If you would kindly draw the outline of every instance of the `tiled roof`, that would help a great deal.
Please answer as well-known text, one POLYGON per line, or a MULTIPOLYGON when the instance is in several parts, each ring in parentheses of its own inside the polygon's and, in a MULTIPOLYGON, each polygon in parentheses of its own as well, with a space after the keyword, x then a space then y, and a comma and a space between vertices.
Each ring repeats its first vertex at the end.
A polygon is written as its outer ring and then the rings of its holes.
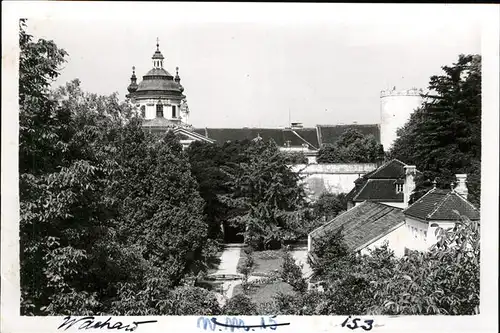
POLYGON ((397 193, 395 184, 397 180, 395 179, 369 179, 366 183, 353 198, 353 201, 357 202, 361 202, 367 200, 373 201, 396 202, 403 202, 403 193, 397 193))
POLYGON ((328 232, 335 232, 342 228, 342 234, 345 242, 349 249, 354 250, 361 250, 360 246, 368 245, 385 235, 402 223, 404 222, 404 216, 401 209, 378 203, 365 201, 340 215, 324 225, 316 229, 309 234, 314 248, 314 243, 315 239, 321 238, 328 232))
POLYGON ((320 138, 320 145, 329 144, 334 144, 339 138, 343 133, 349 129, 353 129, 357 130, 364 135, 373 135, 378 142, 380 142, 380 129, 379 125, 375 124, 369 124, 365 125, 359 124, 352 124, 348 125, 317 125, 318 130, 320 138))
POLYGON ((309 148, 313 149, 317 149, 319 145, 317 140, 316 129, 312 128, 291 129, 273 128, 199 128, 194 131, 221 143, 229 141, 235 141, 252 140, 259 136, 265 141, 274 140, 279 147, 284 147, 286 142, 289 142, 291 147, 302 147, 303 144, 308 144, 309 148))
POLYGON ((319 125, 315 128, 302 128, 292 129, 288 128, 284 129, 276 128, 216 128, 196 129, 195 131, 219 142, 223 142, 249 139, 253 139, 259 135, 266 141, 272 138, 278 145, 283 147, 288 140, 292 147, 301 147, 303 143, 308 145, 310 149, 319 149, 322 144, 327 143, 334 143, 346 130, 351 129, 359 130, 362 134, 367 135, 372 134, 380 142, 380 130, 378 125, 355 125, 319 125))
POLYGON ((479 210, 464 198, 454 191, 438 189, 432 189, 404 211, 404 214, 424 220, 456 220, 460 218, 455 211, 462 215, 466 216, 472 220, 479 220, 480 217, 479 210))
POLYGON ((136 92, 147 91, 168 91, 172 92, 177 93, 181 96, 181 91, 180 84, 172 80, 160 79, 145 79, 139 83, 138 88, 136 92))
MULTIPOLYGON (((357 185, 349 194, 349 198, 354 201, 359 202, 366 200, 375 201, 398 202, 403 202, 403 193, 396 193, 395 183, 404 184, 405 172, 404 167, 406 164, 396 159, 393 159, 385 163, 376 169, 366 174, 354 181, 355 185, 357 185)), ((417 169, 416 174, 422 174, 417 169)))
POLYGON ((162 68, 154 68, 150 70, 143 76, 144 79, 148 77, 149 76, 164 76, 168 78, 172 78, 173 80, 173 77, 169 72, 162 68))
POLYGON ((405 177, 405 172, 404 167, 406 164, 396 159, 392 159, 394 160, 389 161, 382 165, 378 168, 371 172, 364 175, 364 178, 371 179, 396 179, 405 177))

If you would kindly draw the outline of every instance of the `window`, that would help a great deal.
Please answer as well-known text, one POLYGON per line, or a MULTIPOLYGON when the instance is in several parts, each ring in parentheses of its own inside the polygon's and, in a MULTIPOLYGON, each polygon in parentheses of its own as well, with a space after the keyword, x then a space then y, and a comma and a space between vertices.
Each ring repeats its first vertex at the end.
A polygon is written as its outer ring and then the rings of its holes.
POLYGON ((156 117, 163 117, 163 105, 161 104, 157 104, 156 107, 156 117))
POLYGON ((396 184, 396 192, 399 193, 403 192, 403 184, 396 184))
POLYGON ((174 104, 172 107, 172 118, 176 118, 176 107, 174 104))
POLYGON ((141 116, 144 117, 146 116, 145 106, 143 106, 145 105, 141 106, 140 110, 141 112, 141 116))

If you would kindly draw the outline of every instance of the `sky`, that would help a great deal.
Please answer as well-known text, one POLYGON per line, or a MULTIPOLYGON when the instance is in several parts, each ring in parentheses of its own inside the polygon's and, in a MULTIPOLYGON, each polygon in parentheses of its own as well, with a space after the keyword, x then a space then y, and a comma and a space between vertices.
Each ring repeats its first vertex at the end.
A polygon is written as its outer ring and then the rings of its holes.
POLYGON ((465 6, 420 5, 263 4, 193 3, 185 5, 176 3, 121 4, 117 6, 88 3, 68 11, 52 9, 46 13, 28 16, 28 32, 39 38, 51 39, 70 54, 56 86, 76 78, 81 79, 83 90, 106 95, 118 92, 121 99, 125 99, 133 65, 140 80, 152 66, 151 58, 156 48, 156 37, 165 58, 164 67, 173 75, 177 66, 191 112, 189 121, 196 127, 285 127, 291 122, 301 122, 306 126, 346 123, 372 124, 380 121, 380 91, 394 87, 398 89, 427 88, 430 76, 441 73, 441 66, 450 65, 457 60, 459 54, 481 53, 481 34, 479 16, 465 6))

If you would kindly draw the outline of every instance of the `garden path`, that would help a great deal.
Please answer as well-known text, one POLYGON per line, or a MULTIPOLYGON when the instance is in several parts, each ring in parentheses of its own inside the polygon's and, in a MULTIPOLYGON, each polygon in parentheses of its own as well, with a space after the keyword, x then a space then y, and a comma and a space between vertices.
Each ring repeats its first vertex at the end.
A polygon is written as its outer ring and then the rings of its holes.
POLYGON ((302 268, 302 276, 307 279, 312 275, 312 270, 308 263, 307 262, 307 248, 306 246, 302 246, 300 247, 296 247, 292 248, 291 252, 293 257, 298 265, 303 267, 302 268))

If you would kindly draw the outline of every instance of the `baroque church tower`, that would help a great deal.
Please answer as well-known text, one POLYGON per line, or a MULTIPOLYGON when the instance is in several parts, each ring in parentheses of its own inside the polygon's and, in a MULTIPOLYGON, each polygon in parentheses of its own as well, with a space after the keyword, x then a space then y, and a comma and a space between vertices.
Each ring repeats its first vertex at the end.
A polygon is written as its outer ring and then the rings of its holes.
POLYGON ((159 42, 157 38, 156 50, 152 58, 152 62, 153 68, 143 76, 143 80, 137 85, 137 78, 135 74, 135 67, 132 67, 133 71, 128 88, 129 93, 125 96, 138 108, 143 119, 142 125, 144 129, 149 132, 164 133, 170 130, 179 137, 180 141, 184 148, 188 147, 193 141, 201 141, 214 143, 214 140, 195 132, 194 128, 189 123, 189 110, 179 74, 179 68, 176 66, 176 73, 175 77, 163 68, 165 59, 159 48, 159 42))
POLYGON ((164 69, 164 57, 159 49, 159 42, 157 39, 156 50, 152 58, 152 69, 143 76, 143 80, 137 85, 137 78, 135 74, 135 67, 132 67, 133 71, 130 84, 127 89, 129 93, 126 97, 130 98, 131 102, 138 107, 144 120, 143 126, 158 130, 172 128, 182 127, 187 129, 191 127, 189 124, 189 109, 186 101, 186 97, 183 93, 184 89, 180 82, 178 67, 176 67, 176 73, 175 77, 164 69))

